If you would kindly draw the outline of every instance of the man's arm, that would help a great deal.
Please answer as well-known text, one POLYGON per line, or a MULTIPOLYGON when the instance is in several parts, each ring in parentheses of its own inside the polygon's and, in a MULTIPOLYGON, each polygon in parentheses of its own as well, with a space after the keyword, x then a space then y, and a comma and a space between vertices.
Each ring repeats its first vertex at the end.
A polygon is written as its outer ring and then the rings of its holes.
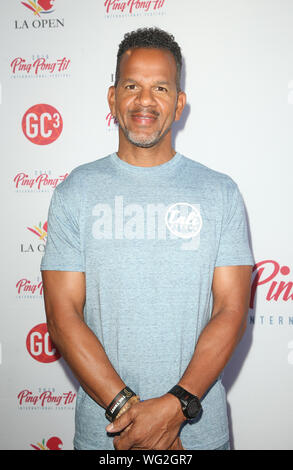
POLYGON ((212 289, 214 301, 211 319, 202 332, 199 339, 193 356, 178 385, 180 385, 191 393, 201 398, 217 378, 227 364, 244 333, 246 326, 246 320, 249 303, 252 266, 224 266, 215 268, 214 273, 212 289))
POLYGON ((51 271, 45 269, 42 273, 44 291, 45 307, 49 334, 52 340, 84 389, 97 403, 106 408, 114 398, 126 385, 119 376, 110 362, 100 342, 84 321, 83 314, 83 309, 85 301, 85 274, 80 272, 51 271))
MULTIPOLYGON (((44 289, 45 306, 48 330, 50 337, 84 389, 91 397, 105 409, 114 398, 126 385, 119 376, 110 362, 100 342, 84 321, 83 314, 85 299, 85 275, 81 272, 52 271, 44 270, 42 274, 44 289)), ((169 449, 181 449, 182 445, 178 438, 169 449)), ((120 410, 119 415, 123 413, 133 405, 129 404, 132 399, 120 410)))
MULTIPOLYGON (((215 268, 212 289, 214 302, 211 319, 202 332, 197 343, 193 356, 179 383, 184 388, 191 393, 201 398, 218 377, 231 357, 245 330, 249 300, 252 266, 224 266, 215 268)), ((179 400, 171 394, 167 393, 161 397, 152 399, 135 405, 114 423, 111 432, 118 432, 133 422, 130 429, 121 435, 114 438, 114 444, 117 449, 130 449, 133 445, 147 448, 166 449, 174 439, 174 430, 176 435, 184 419, 179 400), (145 447, 146 444, 155 447, 145 447)))

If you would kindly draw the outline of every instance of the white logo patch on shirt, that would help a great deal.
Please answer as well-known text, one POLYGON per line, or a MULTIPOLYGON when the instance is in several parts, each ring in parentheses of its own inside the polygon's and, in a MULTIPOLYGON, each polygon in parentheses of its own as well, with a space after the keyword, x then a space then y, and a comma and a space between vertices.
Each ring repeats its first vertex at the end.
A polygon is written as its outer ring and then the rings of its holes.
POLYGON ((186 239, 194 237, 198 235, 202 227, 202 219, 199 211, 196 207, 189 203, 183 202, 179 202, 181 203, 176 203, 169 207, 166 213, 165 219, 166 225, 171 232, 178 237, 186 239))

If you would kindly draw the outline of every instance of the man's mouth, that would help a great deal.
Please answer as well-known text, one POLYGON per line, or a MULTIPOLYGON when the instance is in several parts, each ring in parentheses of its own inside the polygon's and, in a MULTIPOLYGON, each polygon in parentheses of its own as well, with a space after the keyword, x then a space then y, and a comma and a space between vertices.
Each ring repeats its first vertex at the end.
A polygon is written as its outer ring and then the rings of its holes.
POLYGON ((153 123, 157 118, 157 117, 152 114, 136 113, 135 113, 131 115, 132 119, 136 122, 143 125, 148 125, 153 123))

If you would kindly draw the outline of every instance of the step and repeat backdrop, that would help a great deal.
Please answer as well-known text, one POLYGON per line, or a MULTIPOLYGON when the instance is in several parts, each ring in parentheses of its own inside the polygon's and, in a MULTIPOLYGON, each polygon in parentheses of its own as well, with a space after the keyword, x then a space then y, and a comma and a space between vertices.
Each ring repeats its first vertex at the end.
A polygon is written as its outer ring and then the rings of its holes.
POLYGON ((0 409, 1 420, 0 449, 71 449, 74 430, 74 411, 78 384, 47 334, 40 261, 46 245, 48 206, 54 189, 78 165, 100 158, 117 150, 118 138, 117 125, 107 106, 107 89, 113 84, 118 45, 125 33, 143 26, 158 26, 173 34, 181 47, 184 59, 182 82, 188 101, 181 122, 174 124, 174 146, 179 152, 214 169, 228 174, 237 182, 245 201, 249 223, 251 243, 255 260, 246 333, 225 370, 223 381, 227 391, 232 448, 237 449, 293 449, 293 254, 292 250, 293 90, 293 2, 289 0, 140 0, 10 0, 0 4, 0 34, 1 54, 0 71, 1 193, 3 222, 1 233, 1 252, 0 409))

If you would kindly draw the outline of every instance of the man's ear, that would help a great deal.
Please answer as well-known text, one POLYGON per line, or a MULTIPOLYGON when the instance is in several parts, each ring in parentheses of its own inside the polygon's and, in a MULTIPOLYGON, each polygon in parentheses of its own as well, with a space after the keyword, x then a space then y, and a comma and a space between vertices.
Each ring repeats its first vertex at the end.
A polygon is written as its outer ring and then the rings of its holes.
POLYGON ((186 104, 186 94, 183 90, 178 93, 177 102, 175 116, 175 121, 179 121, 184 108, 186 104))
POLYGON ((115 118, 116 116, 116 110, 115 101, 116 103, 115 97, 116 89, 114 86, 110 86, 108 92, 108 102, 111 113, 115 118))

